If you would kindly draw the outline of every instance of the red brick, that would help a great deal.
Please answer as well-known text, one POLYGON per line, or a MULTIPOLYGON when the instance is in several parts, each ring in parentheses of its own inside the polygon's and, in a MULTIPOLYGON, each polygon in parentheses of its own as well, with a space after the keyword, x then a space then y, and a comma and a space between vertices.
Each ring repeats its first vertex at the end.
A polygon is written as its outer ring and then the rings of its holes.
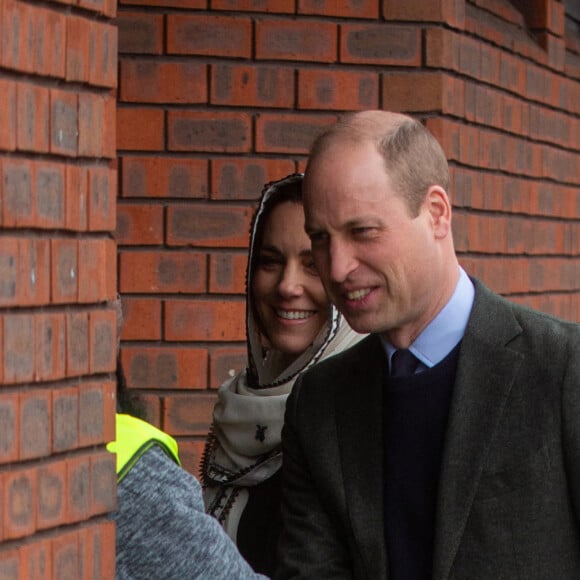
POLYGON ((163 50, 163 15, 151 13, 143 13, 128 11, 121 11, 118 15, 116 22, 119 32, 119 53, 158 54, 162 54, 163 50))
POLYGON ((66 464, 64 460, 45 462, 38 468, 37 479, 37 529, 46 529, 58 526, 65 523, 66 509, 66 464))
POLYGON ((88 222, 90 231, 102 231, 109 232, 115 230, 116 220, 116 206, 117 176, 116 169, 105 166, 95 166, 88 169, 88 222))
POLYGON ((85 312, 71 312, 67 314, 67 354, 66 358, 67 362, 67 376, 72 377, 87 374, 89 369, 89 333, 88 314, 85 312))
POLYGON ((256 121, 256 151, 263 153, 308 154, 311 145, 317 135, 328 126, 332 124, 337 120, 337 116, 322 116, 287 114, 261 114, 256 121))
POLYGON ((19 455, 21 460, 48 456, 51 452, 52 433, 51 430, 51 414, 52 406, 51 391, 42 390, 27 391, 20 394, 20 418, 19 425, 20 429, 19 438, 20 451, 19 455))
MULTIPOLYGON (((6 547, 2 548, 0 544, 0 577, 4 580, 21 580, 23 567, 22 566, 22 562, 20 558, 20 550, 16 548, 6 547)), ((0 532, 0 540, 2 537, 1 530, 0 532)))
POLYGON ((52 578, 58 579, 73 578, 80 578, 79 574, 80 566, 80 559, 78 535, 78 531, 74 530, 69 532, 61 533, 52 540, 52 562, 53 566, 52 573, 52 578))
POLYGON ((78 99, 76 93, 53 89, 50 92, 50 152, 56 154, 61 154, 67 156, 76 156, 78 144, 78 99))
POLYGON ((132 108, 119 108, 117 112, 117 144, 119 150, 153 151, 164 149, 164 112, 161 110, 142 107, 136 107, 132 108))
POLYGON ((214 300, 194 301, 166 300, 165 305, 164 331, 166 340, 171 341, 245 341, 245 309, 243 301, 231 301, 227 302, 214 300))
POLYGON ((88 19, 71 15, 68 15, 66 22, 66 80, 70 82, 88 82, 89 76, 89 36, 90 22, 88 19))
POLYGON ((90 458, 91 480, 91 515, 97 515, 106 514, 116 509, 116 486, 117 480, 115 458, 112 454, 105 450, 92 454, 90 458))
POLYGON ((180 252, 140 252, 121 252, 119 265, 120 273, 120 291, 124 293, 202 293, 206 291, 206 259, 204 254, 188 251, 180 252))
POLYGON ((79 409, 78 394, 78 386, 62 388, 53 390, 52 405, 52 448, 53 452, 59 452, 76 449, 78 442, 79 425, 78 424, 79 409))
POLYGON ((207 389, 208 363, 207 350, 188 347, 173 347, 169 346, 155 347, 126 346, 122 350, 122 363, 128 387, 142 389, 207 389))
POLYGON ((231 10, 247 12, 262 12, 266 11, 269 13, 283 13, 294 14, 295 10, 295 0, 276 0, 276 2, 267 2, 267 9, 263 0, 212 0, 211 5, 212 10, 224 10, 229 11, 231 10))
POLYGON ((85 8, 99 14, 103 14, 105 4, 105 0, 78 0, 78 5, 83 8, 85 8))
POLYGON ((256 22, 255 58, 259 60, 284 60, 314 62, 325 62, 329 63, 337 61, 337 26, 329 22, 312 22, 301 19, 299 20, 265 20, 256 22))
POLYGON ((247 252, 242 254, 222 253, 210 254, 209 271, 209 289, 210 293, 225 294, 245 294, 245 277, 247 262, 247 252))
POLYGON ((105 239, 105 261, 106 265, 104 269, 105 273, 105 291, 107 300, 114 300, 117 296, 117 245, 114 239, 105 239))
MULTIPOLYGON (((152 6, 152 7, 175 8, 180 8, 203 9, 207 8, 207 0, 121 0, 120 4, 127 5, 152 6)), ((231 0, 235 2, 235 10, 242 10, 239 0, 231 0)), ((212 5, 212 9, 219 9, 214 5, 212 5)))
POLYGON ((106 272, 105 267, 107 263, 106 250, 107 242, 107 238, 91 238, 89 239, 81 239, 78 243, 78 300, 82 303, 99 302, 106 298, 107 293, 106 286, 106 272))
POLYGON ((13 151, 16 147, 16 82, 6 79, 0 79, 0 101, 3 105, 0 108, 0 149, 13 151))
POLYGON ((447 101, 445 97, 450 77, 440 73, 422 72, 399 73, 395 72, 384 74, 382 80, 383 107, 388 110, 403 112, 426 112, 431 111, 444 112, 447 101))
POLYGON ((493 47, 485 45, 480 45, 480 77, 482 81, 496 85, 500 85, 500 69, 501 51, 493 47))
POLYGON ((168 245, 191 245, 207 247, 246 247, 251 218, 251 209, 243 207, 209 204, 190 206, 185 206, 174 204, 167 209, 167 237, 166 241, 168 245))
POLYGON ((91 374, 114 372, 116 367, 117 349, 117 312, 113 309, 108 309, 92 310, 89 315, 90 337, 90 370, 91 374))
MULTIPOLYGON (((116 102, 113 95, 107 95, 84 93, 79 93, 79 126, 78 149, 79 156, 102 158, 100 157, 112 158, 116 157, 115 142, 115 116, 116 102)), ((147 120, 140 128, 147 127, 147 120)))
MULTIPOLYGON (((19 418, 20 414, 19 407, 19 399, 17 393, 0 393, 0 464, 9 463, 15 463, 19 455, 19 418)), ((0 530, 0 539, 3 536, 0 530)))
POLYGON ((120 245, 146 245, 159 244, 163 243, 163 208, 157 205, 153 206, 144 204, 120 205, 117 209, 117 216, 116 239, 120 245))
MULTIPOLYGON (((6 316, 3 316, 1 311, 0 314, 0 361, 2 361, 2 364, 0 364, 0 382, 5 382, 4 378, 5 356, 5 351, 4 330, 5 320, 6 316)), ((0 540, 1 538, 1 528, 0 530, 0 540)))
POLYGON ((291 68, 271 67, 262 67, 226 64, 211 65, 211 103, 219 105, 293 108, 295 99, 294 72, 291 68))
POLYGON ((4 342, 3 379, 5 383, 11 383, 28 382, 33 380, 35 370, 34 351, 30 347, 34 342, 34 317, 30 314, 14 314, 10 313, 3 316, 3 340, 4 342))
POLYGON ((283 177, 296 171, 295 163, 288 159, 269 159, 256 157, 244 158, 229 157, 221 159, 212 159, 211 164, 211 199, 218 199, 231 200, 235 199, 248 200, 257 200, 265 184, 283 177))
POLYGON ((76 239, 60 238, 51 239, 51 262, 52 266, 51 277, 52 282, 51 289, 51 302, 56 303, 76 302, 78 295, 78 243, 76 239))
POLYGON ((22 283, 22 277, 20 267, 20 251, 21 241, 17 238, 3 238, 0 247, 0 271, 3 275, 0 279, 0 305, 8 305, 17 304, 20 299, 20 295, 23 294, 22 283))
POLYGON ((119 94, 121 102, 191 104, 200 103, 206 103, 208 99, 207 74, 207 65, 193 62, 166 62, 141 59, 122 59, 120 69, 120 89, 119 94))
POLYGON ((3 539, 7 540, 21 538, 32 534, 36 528, 36 512, 37 482, 37 470, 33 468, 21 468, 21 469, 4 472, 3 477, 4 499, 3 504, 4 520, 3 539))
POLYGON ((383 16, 386 20, 407 21, 420 21, 441 22, 456 28, 464 28, 465 18, 465 2, 462 0, 433 0, 429 2, 422 0, 405 0, 405 2, 394 2, 390 0, 383 0, 383 16))
POLYGON ((117 385, 116 381, 105 381, 101 384, 103 395, 103 442, 113 441, 115 438, 116 427, 115 426, 116 408, 117 396, 116 398, 117 389, 117 385))
POLYGON ((79 529, 78 533, 81 562, 81 568, 79 578, 95 580, 115 577, 115 522, 111 521, 105 521, 98 524, 85 525, 79 529))
POLYGON ((131 298, 125 296, 122 301, 123 303, 123 319, 124 321, 121 336, 122 340, 161 340, 161 304, 159 299, 149 299, 131 298))
POLYGON ((22 572, 21 579, 37 579, 50 577, 52 570, 52 546, 49 538, 45 538, 39 541, 30 542, 21 545, 19 550, 20 556, 20 565, 22 572))
POLYGON ((44 305, 50 303, 50 240, 45 238, 21 238, 18 243, 19 247, 18 261, 19 279, 19 289, 17 297, 19 305, 44 305))
POLYGON ((338 2, 335 0, 301 0, 298 4, 298 14, 304 14, 326 16, 345 18, 360 18, 377 19, 379 16, 379 3, 375 0, 342 0, 338 2))
POLYGON ((109 88, 116 88, 117 84, 117 56, 118 52, 117 27, 109 22, 102 22, 92 21, 89 30, 89 46, 93 48, 89 52, 89 82, 93 85, 109 88))
POLYGON ((519 94, 526 94, 526 68, 520 60, 512 55, 502 50, 500 57, 500 82, 503 88, 508 88, 512 91, 519 94))
POLYGON ((36 225, 43 228, 50 229, 63 229, 65 224, 65 166, 61 163, 51 163, 40 161, 35 166, 34 177, 36 196, 36 208, 37 212, 36 225))
POLYGON ((163 429, 171 435, 206 435, 212 420, 212 412, 217 397, 213 394, 209 395, 203 394, 197 394, 193 395, 176 395, 164 397, 163 429))
POLYGON ((22 73, 34 73, 34 45, 31 41, 30 31, 35 32, 34 18, 36 7, 12 0, 4 0, 0 32, 0 67, 12 69, 22 73))
POLYGON ((29 161, 6 158, 2 160, 2 182, 3 190, 2 205, 1 209, 3 213, 2 221, 4 226, 33 226, 35 222, 35 195, 33 192, 33 164, 29 161))
MULTIPOLYGON (((67 493, 66 518, 68 522, 78 522, 87 519, 90 514, 90 462, 88 457, 84 456, 66 458, 67 493)), ((77 576, 70 576, 71 578, 77 576)))
POLYGON ((65 74, 66 52, 65 40, 66 36, 65 14, 52 10, 36 7, 33 13, 33 22, 34 30, 33 34, 34 54, 34 69, 36 73, 46 76, 51 76, 60 78, 64 78, 65 74))
POLYGON ((16 92, 17 106, 16 143, 17 149, 32 152, 48 152, 49 148, 49 90, 43 87, 21 82, 17 85, 16 92))
POLYGON ((167 120, 168 130, 168 149, 174 151, 197 151, 242 153, 240 152, 250 152, 252 144, 251 116, 245 113, 194 111, 169 111, 167 120))
POLYGON ((427 67, 438 68, 442 68, 450 70, 458 70, 459 66, 459 42, 460 36, 448 30, 441 28, 428 28, 425 33, 425 58, 427 67))
POLYGON ((252 21, 239 15, 235 17, 180 13, 167 15, 167 54, 186 54, 243 58, 250 58, 252 46, 252 21))
POLYGON ((224 381, 233 377, 246 368, 247 364, 247 351, 245 347, 221 347, 217 348, 212 348, 210 352, 210 388, 215 389, 219 387, 224 381))
POLYGON ((57 380, 63 378, 66 374, 66 325, 64 313, 52 312, 46 312, 35 314, 35 351, 36 355, 35 368, 37 380, 57 380))
POLYGON ((558 0, 530 0, 528 9, 525 14, 526 21, 529 27, 533 29, 542 29, 547 30, 558 36, 565 36, 565 21, 566 5, 558 0))
POLYGON ((101 382, 88 382, 79 384, 79 446, 85 447, 99 444, 105 442, 105 396, 107 392, 101 382))
POLYGON ((184 157, 162 157, 126 156, 121 158, 122 175, 121 192, 122 197, 177 198, 206 198, 208 193, 208 161, 204 159, 196 159, 184 157))
POLYGON ((67 165, 66 170, 66 216, 65 221, 66 229, 77 231, 83 231, 87 229, 88 219, 87 201, 88 199, 88 171, 86 167, 71 165, 67 165))
POLYGON ((347 72, 308 69, 298 71, 298 109, 344 110, 377 109, 379 101, 379 78, 377 74, 370 73, 347 72))
POLYGON ((205 440, 189 441, 185 440, 183 441, 178 441, 179 449, 179 457, 181 462, 182 468, 191 474, 199 478, 200 476, 200 466, 205 444, 205 440))
POLYGON ((161 397, 157 395, 145 395, 140 392, 136 400, 136 402, 144 419, 148 422, 159 428, 162 428, 162 412, 161 397))
POLYGON ((341 37, 340 62, 349 63, 400 66, 419 66, 421 62, 421 31, 418 27, 396 26, 385 24, 346 24, 341 26, 341 37))

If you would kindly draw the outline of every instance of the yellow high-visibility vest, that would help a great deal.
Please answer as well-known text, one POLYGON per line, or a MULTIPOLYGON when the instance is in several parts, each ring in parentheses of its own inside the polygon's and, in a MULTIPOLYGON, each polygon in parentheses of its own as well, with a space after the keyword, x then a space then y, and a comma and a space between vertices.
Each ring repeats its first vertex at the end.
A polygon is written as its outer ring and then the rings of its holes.
POLYGON ((153 446, 157 445, 172 459, 179 465, 181 465, 178 454, 178 446, 176 441, 170 436, 147 422, 132 416, 118 413, 116 417, 116 440, 107 444, 107 451, 116 454, 116 470, 119 483, 144 453, 153 446))

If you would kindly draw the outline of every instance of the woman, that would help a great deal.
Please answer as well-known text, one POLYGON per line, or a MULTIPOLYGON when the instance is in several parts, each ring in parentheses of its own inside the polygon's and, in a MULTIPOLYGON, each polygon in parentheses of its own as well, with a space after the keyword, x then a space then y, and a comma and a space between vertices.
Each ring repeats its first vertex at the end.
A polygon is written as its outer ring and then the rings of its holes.
POLYGON ((281 527, 280 514, 281 492, 281 433, 286 399, 299 374, 322 359, 351 346, 364 337, 351 330, 336 309, 329 303, 313 264, 309 240, 304 230, 304 215, 302 203, 302 174, 295 174, 265 186, 251 229, 247 276, 247 330, 248 368, 219 387, 213 423, 201 463, 206 509, 220 521, 243 555, 257 572, 273 576, 276 565, 277 542, 281 527))

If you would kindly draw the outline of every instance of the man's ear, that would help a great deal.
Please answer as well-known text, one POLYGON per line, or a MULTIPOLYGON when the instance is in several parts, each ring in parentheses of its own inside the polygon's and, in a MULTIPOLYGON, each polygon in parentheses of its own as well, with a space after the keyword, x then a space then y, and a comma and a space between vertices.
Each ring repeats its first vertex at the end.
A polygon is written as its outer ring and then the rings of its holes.
POLYGON ((430 187, 426 195, 425 201, 425 205, 430 217, 435 236, 438 239, 446 237, 451 232, 451 225, 452 207, 447 193, 441 186, 435 185, 430 187))

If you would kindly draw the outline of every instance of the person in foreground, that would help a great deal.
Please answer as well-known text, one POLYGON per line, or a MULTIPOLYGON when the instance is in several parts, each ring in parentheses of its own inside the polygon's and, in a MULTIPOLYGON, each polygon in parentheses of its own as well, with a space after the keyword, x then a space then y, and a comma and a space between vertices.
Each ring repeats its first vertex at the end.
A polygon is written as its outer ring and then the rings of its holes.
POLYGON ((116 454, 118 489, 117 511, 113 515, 116 525, 116 580, 149 580, 153 579, 174 580, 194 579, 231 580, 266 580, 265 576, 255 574, 215 519, 205 513, 200 483, 180 466, 177 444, 173 438, 143 420, 128 414, 118 413, 116 417, 116 440, 106 445, 109 451, 116 454))
POLYGON ((247 273, 247 320, 248 368, 221 385, 213 415, 213 423, 202 461, 202 480, 207 511, 220 521, 243 555, 256 571, 272 576, 276 563, 276 550, 281 524, 281 431, 286 400, 299 374, 319 361, 360 341, 363 337, 350 329, 336 309, 329 302, 313 265, 309 240, 304 231, 304 213, 302 203, 302 174, 295 174, 267 185, 264 189, 252 224, 247 273))
POLYGON ((288 400, 283 435, 283 530, 280 545, 281 562, 276 578, 425 580, 580 579, 580 326, 508 302, 465 273, 457 261, 452 238, 448 164, 438 143, 420 122, 396 113, 368 111, 345 117, 318 138, 311 151, 304 182, 305 227, 312 243, 313 258, 326 291, 353 329, 372 334, 351 349, 317 365, 299 378, 288 400))

